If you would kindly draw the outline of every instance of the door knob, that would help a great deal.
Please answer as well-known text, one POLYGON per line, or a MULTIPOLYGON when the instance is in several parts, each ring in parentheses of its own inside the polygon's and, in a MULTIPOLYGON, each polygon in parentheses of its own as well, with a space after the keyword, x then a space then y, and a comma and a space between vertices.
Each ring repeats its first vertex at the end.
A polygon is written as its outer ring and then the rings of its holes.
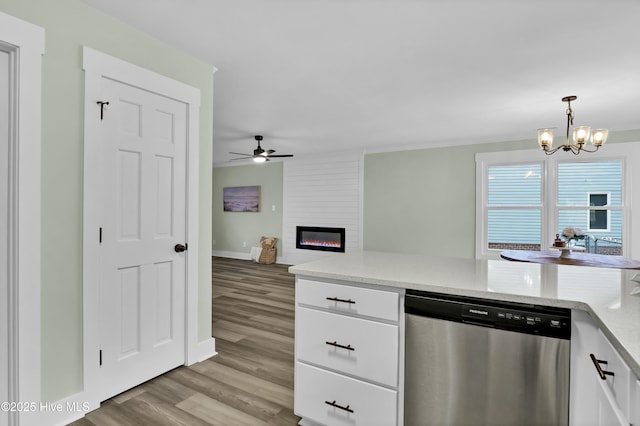
POLYGON ((176 244, 174 247, 175 252, 179 253, 183 252, 187 250, 187 245, 180 244, 176 244))

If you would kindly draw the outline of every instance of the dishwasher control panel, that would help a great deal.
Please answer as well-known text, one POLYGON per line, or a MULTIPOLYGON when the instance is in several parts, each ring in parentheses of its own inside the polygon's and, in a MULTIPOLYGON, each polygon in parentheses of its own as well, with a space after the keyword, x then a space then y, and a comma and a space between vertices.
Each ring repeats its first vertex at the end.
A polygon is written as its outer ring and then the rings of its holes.
POLYGON ((405 313, 431 317, 474 325, 530 334, 566 339, 570 339, 571 329, 571 314, 569 309, 550 307, 459 296, 454 296, 411 290, 407 290, 405 297, 405 313))

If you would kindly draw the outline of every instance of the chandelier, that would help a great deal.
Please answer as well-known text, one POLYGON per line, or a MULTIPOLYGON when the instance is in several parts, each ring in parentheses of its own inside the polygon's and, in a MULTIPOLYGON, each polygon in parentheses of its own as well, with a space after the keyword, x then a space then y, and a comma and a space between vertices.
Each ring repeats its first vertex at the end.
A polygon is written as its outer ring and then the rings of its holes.
POLYGON ((566 112, 567 118, 566 138, 564 144, 552 149, 553 141, 553 129, 538 129, 538 141, 540 148, 544 150, 545 154, 550 155, 556 153, 560 148, 564 151, 570 151, 577 156, 581 151, 590 152, 595 152, 605 143, 608 135, 608 129, 596 129, 592 131, 589 126, 578 126, 573 128, 572 137, 573 143, 570 143, 570 128, 573 124, 574 115, 571 106, 571 102, 576 100, 578 96, 567 96, 560 99, 568 104, 566 112), (593 145, 593 149, 588 149, 584 146, 588 140, 593 145))

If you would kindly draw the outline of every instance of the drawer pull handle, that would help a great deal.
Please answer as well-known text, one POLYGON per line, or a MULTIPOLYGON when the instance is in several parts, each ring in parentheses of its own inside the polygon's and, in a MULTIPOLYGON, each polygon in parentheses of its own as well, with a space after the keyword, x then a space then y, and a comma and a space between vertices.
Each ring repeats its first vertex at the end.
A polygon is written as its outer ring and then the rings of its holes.
POLYGON ((335 297, 326 297, 326 300, 351 304, 355 304, 356 302, 350 299, 344 300, 346 299, 342 299, 335 297))
POLYGON ((599 375, 602 380, 606 380, 606 375, 614 376, 615 374, 612 372, 604 370, 601 368, 601 364, 609 365, 608 364, 608 362, 604 360, 598 360, 595 356, 594 354, 590 354, 590 357, 599 375))
POLYGON ((325 404, 327 404, 336 408, 346 411, 350 413, 354 413, 354 410, 350 408, 349 404, 345 407, 338 405, 335 400, 331 402, 329 401, 325 401, 325 404))
POLYGON ((339 344, 336 341, 332 342, 326 341, 325 343, 328 345, 344 349, 352 351, 355 351, 355 347, 354 349, 350 344, 346 346, 339 344))

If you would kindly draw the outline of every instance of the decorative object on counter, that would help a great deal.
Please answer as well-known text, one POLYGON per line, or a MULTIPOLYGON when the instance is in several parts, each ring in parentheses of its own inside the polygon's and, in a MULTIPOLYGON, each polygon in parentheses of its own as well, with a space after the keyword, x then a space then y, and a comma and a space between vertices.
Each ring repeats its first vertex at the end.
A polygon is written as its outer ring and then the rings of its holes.
POLYGON ((588 253, 575 253, 576 247, 566 250, 562 250, 560 257, 557 251, 553 250, 534 251, 522 250, 507 250, 500 253, 501 258, 511 261, 526 262, 546 264, 555 264, 609 268, 628 269, 640 269, 640 261, 627 258, 620 256, 604 255, 588 253))
POLYGON ((554 154, 560 149, 566 152, 570 151, 577 156, 581 151, 590 152, 595 152, 606 142, 608 134, 608 129, 596 129, 592 131, 589 126, 578 126, 573 128, 573 143, 569 141, 570 128, 573 124, 574 115, 571 106, 571 101, 577 100, 577 96, 572 95, 563 97, 561 100, 567 103, 568 107, 566 111, 567 118, 566 137, 564 144, 552 149, 553 141, 553 128, 538 129, 538 141, 541 149, 548 155, 554 154), (588 140, 595 149, 586 149, 585 145, 588 140))
POLYGON ((562 236, 566 239, 568 246, 575 246, 578 239, 584 239, 584 234, 580 228, 565 227, 562 232, 562 236))
POLYGON ((577 237, 583 236, 583 232, 580 228, 574 227, 576 228, 569 227, 567 227, 563 229, 562 234, 565 238, 570 239, 577 237))
POLYGON ((564 247, 566 244, 566 242, 561 239, 559 234, 556 234, 556 237, 553 245, 555 246, 553 247, 564 247))
POLYGON ((585 251, 585 248, 583 247, 572 245, 567 245, 563 246, 554 246, 550 248, 557 250, 560 250, 560 256, 561 258, 565 257, 569 257, 570 253, 573 251, 581 251, 579 252, 585 251))

